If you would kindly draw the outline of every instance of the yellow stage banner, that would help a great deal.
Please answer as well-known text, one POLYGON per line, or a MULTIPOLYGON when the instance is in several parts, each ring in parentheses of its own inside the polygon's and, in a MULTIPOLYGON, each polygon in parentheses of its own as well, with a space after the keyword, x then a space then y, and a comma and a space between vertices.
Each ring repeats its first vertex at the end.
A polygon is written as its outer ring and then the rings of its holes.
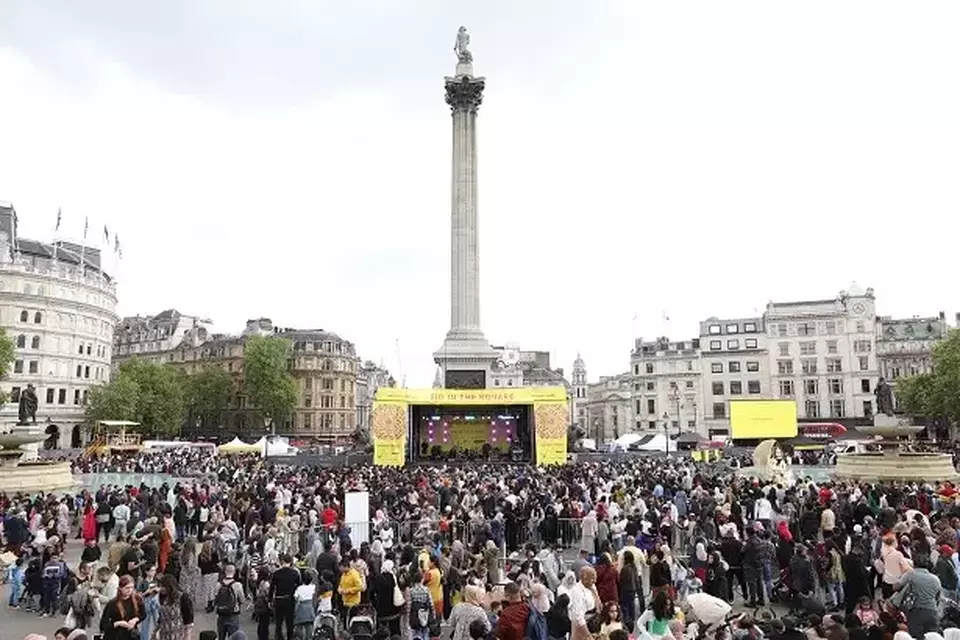
POLYGON ((542 466, 562 465, 567 463, 567 431, 569 420, 568 406, 565 398, 561 401, 535 402, 534 407, 534 423, 536 458, 537 465, 542 466))
POLYGON ((402 402, 412 405, 459 405, 463 406, 476 405, 530 405, 541 402, 567 402, 567 390, 563 387, 530 387, 510 389, 410 389, 382 387, 377 390, 375 398, 377 402, 402 402))
POLYGON ((386 402, 375 404, 372 411, 371 420, 371 429, 374 448, 374 465, 401 467, 405 465, 405 449, 407 430, 407 418, 408 408, 406 404, 401 402, 386 402))

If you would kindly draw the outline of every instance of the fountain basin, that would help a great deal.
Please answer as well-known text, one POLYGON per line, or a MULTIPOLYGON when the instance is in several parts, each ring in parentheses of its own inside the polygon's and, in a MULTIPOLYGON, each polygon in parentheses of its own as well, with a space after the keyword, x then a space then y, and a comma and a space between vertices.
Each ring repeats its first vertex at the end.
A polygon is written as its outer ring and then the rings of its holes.
POLYGON ((891 452, 861 453, 844 454, 838 457, 835 474, 837 478, 875 482, 892 481, 919 481, 924 482, 953 481, 960 477, 954 466, 952 456, 948 454, 905 452, 891 452))

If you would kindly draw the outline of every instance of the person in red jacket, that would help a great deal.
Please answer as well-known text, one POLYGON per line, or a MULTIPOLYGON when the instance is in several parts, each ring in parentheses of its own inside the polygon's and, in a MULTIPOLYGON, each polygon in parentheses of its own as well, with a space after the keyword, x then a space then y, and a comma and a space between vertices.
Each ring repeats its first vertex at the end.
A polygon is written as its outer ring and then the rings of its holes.
POLYGON ((603 553, 599 557, 595 567, 596 575, 596 588, 601 602, 604 603, 610 602, 615 603, 619 603, 619 577, 618 572, 607 553, 603 553))
POLYGON ((504 586, 504 605, 497 622, 495 636, 497 640, 524 640, 526 633, 526 628, 531 608, 522 600, 520 586, 513 581, 504 586))

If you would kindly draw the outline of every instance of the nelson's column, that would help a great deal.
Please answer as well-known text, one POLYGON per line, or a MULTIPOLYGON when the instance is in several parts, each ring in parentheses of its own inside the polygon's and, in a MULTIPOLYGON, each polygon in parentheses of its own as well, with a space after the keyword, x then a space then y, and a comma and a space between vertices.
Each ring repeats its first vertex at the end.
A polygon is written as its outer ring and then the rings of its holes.
POLYGON ((473 59, 469 47, 470 38, 465 28, 460 26, 454 47, 457 57, 455 76, 445 78, 446 100, 452 111, 451 237, 450 327, 442 346, 434 355, 445 388, 485 388, 489 385, 491 368, 499 357, 499 352, 491 348, 480 327, 478 222, 477 205, 477 155, 476 120, 485 84, 484 78, 473 76, 473 59))

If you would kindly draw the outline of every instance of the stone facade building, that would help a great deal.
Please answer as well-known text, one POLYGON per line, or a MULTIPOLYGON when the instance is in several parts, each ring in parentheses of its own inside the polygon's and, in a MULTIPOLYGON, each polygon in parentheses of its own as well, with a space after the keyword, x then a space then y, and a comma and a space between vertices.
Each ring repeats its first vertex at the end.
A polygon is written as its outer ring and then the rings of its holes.
POLYGON ((583 406, 585 417, 584 429, 586 438, 595 440, 598 448, 624 434, 633 431, 634 417, 632 398, 633 377, 630 371, 613 376, 601 376, 598 382, 587 384, 587 399, 583 406))
POLYGON ((222 427, 214 434, 203 434, 228 439, 234 435, 258 437, 268 430, 296 439, 331 443, 348 441, 356 426, 356 384, 358 364, 354 345, 336 334, 322 330, 303 330, 275 327, 269 318, 250 320, 241 335, 209 335, 205 327, 190 329, 183 341, 170 352, 167 362, 182 368, 188 373, 194 373, 206 366, 220 366, 233 376, 236 384, 236 393, 225 413, 222 427), (248 338, 256 335, 275 335, 291 340, 293 350, 289 370, 298 383, 298 401, 293 413, 280 424, 264 425, 257 417, 243 392, 244 345, 248 338))
POLYGON ((767 342, 763 317, 732 319, 721 319, 712 317, 700 323, 700 344, 702 348, 702 415, 704 428, 700 430, 698 421, 690 425, 709 435, 727 435, 729 428, 729 400, 734 399, 750 399, 769 398, 771 394, 767 342))
POLYGON ((586 434, 588 423, 587 415, 588 397, 587 369, 583 360, 579 352, 572 368, 571 401, 571 407, 572 423, 586 434))
MULTIPOLYGON (((941 311, 938 316, 897 319, 886 316, 877 319, 876 332, 876 354, 878 362, 879 375, 884 378, 895 388, 898 378, 932 372, 933 364, 933 348, 937 342, 945 338, 950 328, 947 322, 945 313, 941 311)), ((898 396, 894 392, 894 402, 898 403, 898 396)))
POLYGON ((181 343, 190 331, 199 327, 208 327, 211 321, 195 316, 182 315, 177 309, 169 309, 152 316, 133 316, 120 319, 114 336, 112 365, 116 368, 123 361, 135 356, 152 362, 166 362, 169 358, 170 352, 181 343))
POLYGON ((6 427, 17 422, 19 395, 32 384, 38 399, 37 419, 44 429, 57 434, 58 446, 80 446, 90 439, 84 424, 85 407, 90 389, 109 380, 112 341, 118 318, 116 311, 117 295, 114 280, 102 269, 100 250, 64 242, 48 244, 20 237, 17 228, 17 213, 12 205, 0 203, 0 323, 15 344, 15 359, 2 383, 10 399, 0 410, 0 421, 6 427))
POLYGON ((701 341, 697 339, 675 342, 663 337, 649 342, 637 337, 631 356, 631 366, 635 430, 657 432, 666 429, 672 434, 697 428, 702 421, 702 403, 700 399, 702 387, 701 341))

